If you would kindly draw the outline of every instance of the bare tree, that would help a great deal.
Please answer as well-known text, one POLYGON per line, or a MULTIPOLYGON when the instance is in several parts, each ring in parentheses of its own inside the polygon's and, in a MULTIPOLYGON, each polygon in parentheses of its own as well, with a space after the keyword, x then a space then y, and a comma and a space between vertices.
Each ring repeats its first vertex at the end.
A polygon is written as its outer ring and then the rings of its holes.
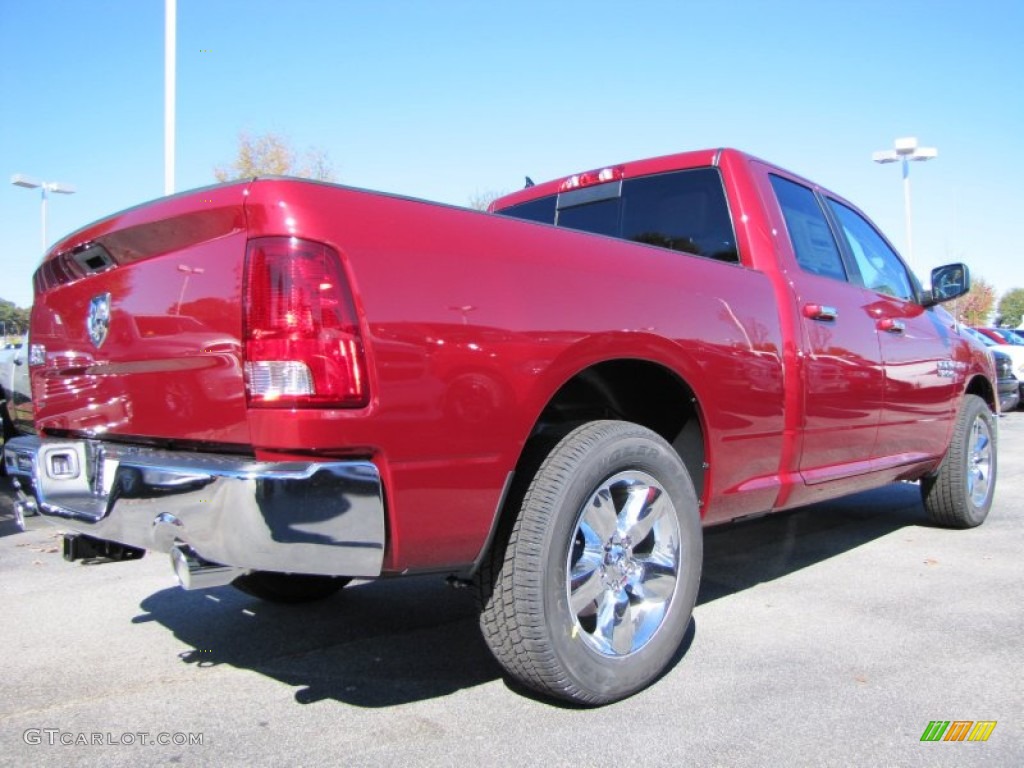
POLYGON ((222 182, 264 175, 289 175, 325 181, 335 181, 334 169, 329 157, 323 148, 310 148, 305 154, 300 165, 296 152, 285 138, 273 132, 252 136, 243 131, 238 138, 238 150, 236 158, 230 166, 214 168, 214 175, 218 182, 222 182))
POLYGON ((303 172, 298 175, 317 180, 324 181, 334 181, 335 179, 333 164, 325 150, 318 147, 314 147, 306 151, 304 168, 303 172))
POLYGON ((487 190, 483 191, 478 191, 468 197, 468 207, 478 210, 485 211, 492 202, 508 193, 505 191, 487 190))

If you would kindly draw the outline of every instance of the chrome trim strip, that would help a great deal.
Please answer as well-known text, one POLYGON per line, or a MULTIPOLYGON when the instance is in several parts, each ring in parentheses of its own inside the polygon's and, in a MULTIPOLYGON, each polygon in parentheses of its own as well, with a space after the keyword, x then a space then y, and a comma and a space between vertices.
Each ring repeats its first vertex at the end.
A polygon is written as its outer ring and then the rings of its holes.
POLYGON ((380 575, 385 545, 385 515, 380 473, 370 461, 296 462, 263 462, 236 456, 169 451, 90 440, 64 440, 28 436, 11 439, 5 446, 5 461, 12 474, 33 478, 40 513, 55 524, 90 536, 166 553, 181 543, 190 546, 203 560, 249 569, 369 578, 380 575))

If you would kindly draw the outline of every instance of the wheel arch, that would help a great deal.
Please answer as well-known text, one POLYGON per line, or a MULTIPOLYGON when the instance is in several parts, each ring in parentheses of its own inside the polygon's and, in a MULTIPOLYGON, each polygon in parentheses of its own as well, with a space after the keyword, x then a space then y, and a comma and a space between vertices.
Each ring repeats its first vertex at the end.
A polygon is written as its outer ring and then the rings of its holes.
POLYGON ((616 358, 591 363, 570 376, 543 402, 520 451, 497 511, 490 533, 468 575, 476 573, 493 547, 503 547, 517 515, 518 505, 543 459, 567 432, 583 423, 603 419, 615 419, 637 423, 654 431, 672 446, 689 472, 702 513, 706 497, 710 490, 706 424, 697 394, 679 374, 663 363, 637 358, 616 358))
MULTIPOLYGON (((699 499, 706 486, 706 451, 705 428, 698 399, 692 387, 673 370, 660 363, 642 359, 621 358, 594 363, 576 373, 557 389, 547 402, 533 426, 526 444, 550 432, 562 432, 567 427, 599 419, 616 419, 636 423, 651 429, 672 445, 689 471, 699 499)), ((516 467, 517 473, 528 450, 524 448, 516 467)))
POLYGON ((964 395, 972 394, 977 396, 984 400, 988 406, 994 413, 998 411, 998 400, 995 389, 988 378, 980 374, 972 376, 965 389, 964 395))

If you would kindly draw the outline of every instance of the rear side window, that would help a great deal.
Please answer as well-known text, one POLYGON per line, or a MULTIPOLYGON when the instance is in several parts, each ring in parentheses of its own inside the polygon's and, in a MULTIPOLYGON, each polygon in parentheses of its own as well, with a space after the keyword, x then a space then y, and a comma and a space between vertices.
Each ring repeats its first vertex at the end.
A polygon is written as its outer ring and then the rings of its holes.
POLYGON ((816 197, 811 189, 775 175, 770 175, 770 180, 781 209, 795 254, 800 267, 809 273, 846 281, 847 276, 840 253, 825 215, 816 197))
POLYGON ((498 211, 498 213, 646 244, 729 262, 739 261, 735 235, 721 178, 716 168, 702 168, 623 180, 621 187, 605 186, 606 195, 600 187, 590 187, 532 201, 498 211))
POLYGON ((649 176, 624 182, 621 230, 625 239, 724 261, 738 262, 736 242, 720 175, 716 169, 707 168, 649 176))

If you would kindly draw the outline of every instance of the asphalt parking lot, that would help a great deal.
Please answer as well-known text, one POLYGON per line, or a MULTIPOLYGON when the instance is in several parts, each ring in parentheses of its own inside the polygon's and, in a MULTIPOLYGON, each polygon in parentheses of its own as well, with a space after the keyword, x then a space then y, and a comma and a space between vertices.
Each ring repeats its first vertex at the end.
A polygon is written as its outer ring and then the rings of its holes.
POLYGON ((683 654, 660 682, 637 697, 594 711, 537 700, 503 680, 476 629, 472 595, 429 577, 355 585, 323 603, 296 607, 267 605, 227 587, 192 593, 177 589, 166 556, 149 555, 140 561, 92 565, 62 561, 58 531, 35 518, 28 532, 17 532, 8 495, 0 496, 0 637, 5 661, 0 688, 0 765, 381 766, 587 766, 630 765, 769 766, 1024 765, 1024 565, 1024 411, 1000 419, 1000 476, 995 505, 986 524, 972 531, 949 531, 928 526, 915 486, 903 485, 707 532, 703 586, 683 654), (997 722, 985 742, 921 742, 921 735, 932 720, 997 722))

